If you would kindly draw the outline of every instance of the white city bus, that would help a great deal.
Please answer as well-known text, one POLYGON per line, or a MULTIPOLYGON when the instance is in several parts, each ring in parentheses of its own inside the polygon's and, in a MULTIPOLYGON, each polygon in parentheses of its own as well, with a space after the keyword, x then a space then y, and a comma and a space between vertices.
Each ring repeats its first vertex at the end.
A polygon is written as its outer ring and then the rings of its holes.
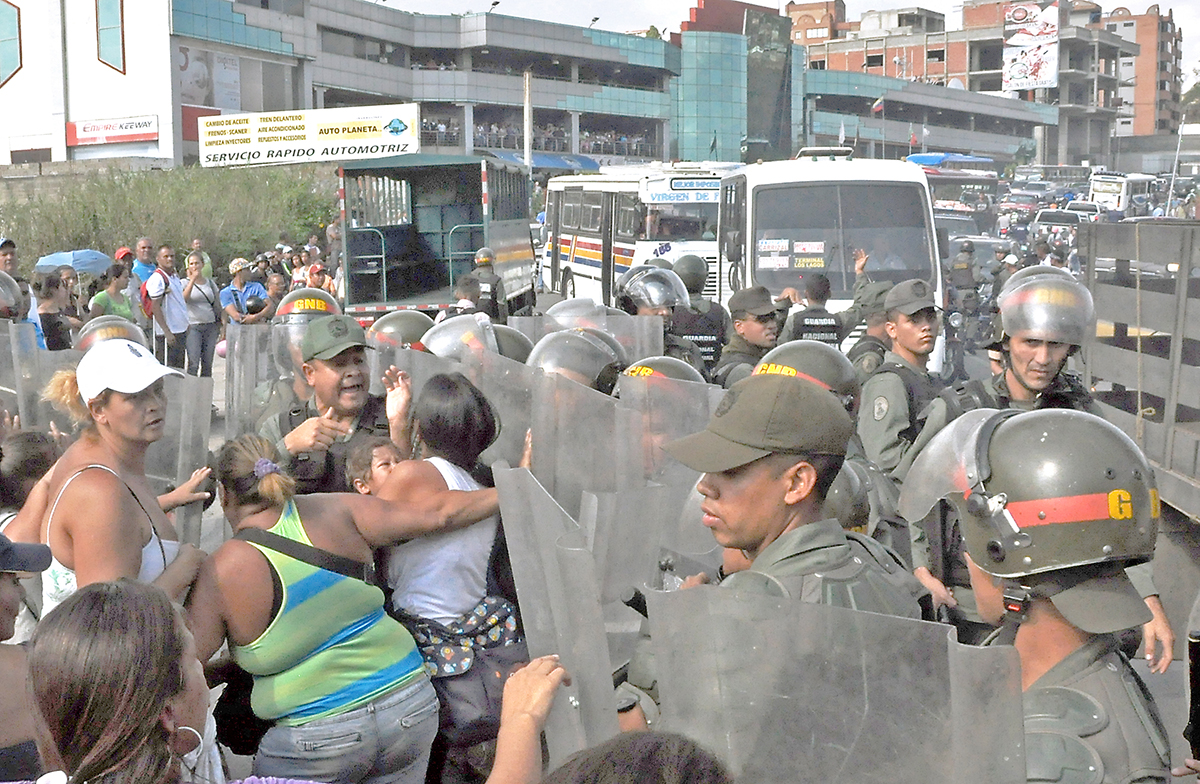
POLYGON ((1134 173, 1130 174, 1100 171, 1092 174, 1090 179, 1088 200, 1098 204, 1107 211, 1109 220, 1148 215, 1151 210, 1151 195, 1155 188, 1156 177, 1148 174, 1134 173))
MULTIPOLYGON (((804 291, 804 275, 819 271, 829 277, 834 292, 828 308, 835 312, 851 304, 855 276, 853 254, 857 247, 868 252, 867 271, 872 280, 898 282, 920 277, 935 286, 938 304, 944 300, 939 256, 947 254, 945 238, 935 230, 929 186, 924 171, 916 164, 899 161, 849 159, 839 150, 822 150, 816 155, 807 150, 795 160, 754 163, 728 174, 722 179, 718 229, 721 238, 717 295, 723 303, 738 289, 762 284, 778 298, 786 287, 804 291)), ((940 369, 942 346, 940 339, 930 369, 940 369)))
POLYGON ((603 304, 611 304, 615 280, 630 267, 659 257, 671 262, 686 254, 699 255, 710 263, 710 282, 715 283, 717 201, 722 175, 741 164, 712 162, 696 163, 677 162, 635 166, 603 167, 598 174, 572 175, 550 178, 547 188, 546 215, 546 250, 542 272, 543 284, 567 297, 588 296, 603 304))

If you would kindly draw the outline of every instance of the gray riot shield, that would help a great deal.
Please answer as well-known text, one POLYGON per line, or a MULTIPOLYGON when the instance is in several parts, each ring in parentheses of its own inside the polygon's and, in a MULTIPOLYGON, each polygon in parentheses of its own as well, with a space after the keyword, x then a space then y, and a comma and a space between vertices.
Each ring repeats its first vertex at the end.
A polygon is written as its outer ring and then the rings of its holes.
POLYGON ((674 485, 693 485, 698 477, 698 473, 672 459, 662 448, 664 444, 705 429, 721 393, 713 394, 714 385, 683 381, 660 375, 621 375, 618 388, 621 405, 637 410, 642 420, 641 436, 643 473, 647 480, 674 485))
POLYGON ((497 440, 483 452, 480 459, 487 465, 501 459, 515 466, 523 453, 525 435, 532 423, 533 390, 541 375, 539 371, 524 364, 492 352, 486 352, 465 358, 461 370, 485 395, 502 425, 497 440))
MULTIPOLYGON (((288 410, 298 398, 294 389, 298 367, 285 366, 282 370, 276 363, 272 343, 272 325, 264 324, 244 325, 230 322, 226 328, 226 378, 225 391, 226 439, 232 439, 246 432, 256 432, 267 417, 288 410)), ((301 374, 299 380, 303 384, 301 374)))
POLYGON ((70 432, 73 428, 73 423, 67 414, 52 407, 50 403, 43 399, 43 392, 54 373, 61 369, 74 368, 82 357, 82 352, 71 350, 56 351, 52 352, 38 347, 32 324, 10 324, 11 352, 15 376, 16 409, 11 409, 14 414, 19 413, 23 429, 48 431, 52 421, 62 432, 70 432))
POLYGON ((1022 704, 1018 657, 1008 645, 982 648, 958 645, 947 626, 707 586, 647 596, 662 712, 662 728, 684 733, 720 755, 739 780, 770 784, 804 781, 816 784, 920 782, 935 784, 965 781, 1011 784, 1025 781, 1022 704))
POLYGON ((612 676, 596 569, 579 527, 526 469, 511 469, 499 461, 493 468, 529 653, 533 656, 557 653, 573 680, 556 699, 545 727, 551 767, 555 767, 574 753, 615 736, 618 730, 612 676))
MULTIPOLYGON (((414 401, 430 377, 439 374, 463 372, 463 367, 459 362, 422 351, 411 349, 397 349, 391 352, 385 352, 389 364, 381 365, 378 375, 381 380, 384 370, 393 365, 399 370, 408 374, 411 382, 414 401)), ((374 378, 380 385, 380 393, 382 394, 382 381, 374 378)))
POLYGON ((535 343, 547 334, 561 329, 586 328, 598 330, 612 337, 621 348, 623 361, 628 364, 649 356, 663 356, 663 318, 656 316, 631 316, 621 313, 598 312, 590 315, 578 315, 510 317, 508 324, 524 334, 535 343))
POLYGON ((559 504, 578 519, 583 491, 617 491, 644 486, 641 458, 640 418, 636 412, 619 404, 617 400, 556 374, 541 374, 534 387, 531 423, 533 434, 533 473, 559 504))
MULTIPOLYGON (((163 437, 149 446, 146 455, 146 474, 156 492, 163 493, 168 486, 177 487, 188 479, 194 471, 207 463, 211 428, 211 408, 213 396, 213 379, 172 375, 164 378, 167 412, 163 437)), ((197 502, 174 509, 175 525, 181 541, 200 544, 202 504, 197 502)))
POLYGON ((36 335, 31 324, 16 324, 4 318, 0 323, 0 340, 3 344, 0 348, 0 411, 7 411, 13 414, 19 414, 19 379, 17 359, 20 355, 14 345, 21 341, 28 340, 36 342, 36 335), (29 336, 22 336, 22 331, 27 331, 29 336))

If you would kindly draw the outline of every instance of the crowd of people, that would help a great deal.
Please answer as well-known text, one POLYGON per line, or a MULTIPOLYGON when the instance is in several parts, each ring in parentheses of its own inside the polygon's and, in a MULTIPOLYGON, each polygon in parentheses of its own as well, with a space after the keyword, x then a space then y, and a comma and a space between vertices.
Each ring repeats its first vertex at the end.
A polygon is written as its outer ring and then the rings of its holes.
MULTIPOLYGON (((537 319, 514 320, 491 250, 481 249, 444 320, 400 310, 366 329, 341 312, 313 257, 285 250, 228 263, 229 284, 219 287, 201 242, 194 242, 178 278, 174 248, 142 238, 103 275, 87 308, 71 311, 66 271, 38 284, 38 315, 86 318, 139 313, 145 281, 152 341, 131 330, 90 344, 76 367, 57 372, 44 394, 77 424, 59 443, 6 421, 0 461, 0 639, 24 637, 15 621, 26 605, 40 617, 25 647, 0 646, 0 685, 28 682, 31 688, 1 688, 0 779, 16 780, 60 770, 69 781, 222 782, 220 746, 252 755, 255 777, 332 782, 728 782, 731 774, 704 744, 657 730, 654 716, 674 710, 646 638, 618 674, 609 719, 624 731, 543 776, 542 732, 569 672, 555 654, 531 657, 524 630, 550 611, 529 603, 506 534, 526 521, 500 518, 502 493, 483 456, 506 435, 513 464, 538 476, 539 449, 571 453, 585 466, 617 457, 538 439, 545 420, 513 439, 512 422, 534 422, 533 400, 638 407, 634 378, 661 380, 668 400, 708 400, 709 383, 725 389, 706 425, 677 434, 658 411, 640 411, 647 458, 632 486, 683 484, 685 524, 710 530, 720 567, 681 579, 679 589, 777 597, 905 622, 941 621, 966 644, 1015 646, 1026 713, 1024 756, 1030 772, 1090 764, 1094 782, 1166 781, 1170 748, 1153 700, 1128 661, 1142 645, 1153 672, 1166 672, 1175 640, 1150 573, 1160 508, 1153 472, 1134 442, 1105 420, 1068 362, 1096 333, 1091 295, 1066 272, 1046 264, 1016 269, 998 287, 992 378, 944 387, 928 368, 942 324, 936 286, 927 280, 875 281, 870 251, 856 252, 853 304, 830 313, 831 282, 819 272, 776 294, 761 285, 735 292, 726 308, 702 296, 708 265, 696 256, 632 268, 616 282, 615 308, 580 299, 558 302, 537 319), (277 334, 272 368, 259 368, 245 427, 178 487, 164 493, 147 478, 147 450, 165 433, 167 377, 211 372, 211 348, 225 325, 277 334), (181 541, 171 510, 215 498, 233 535, 211 554, 181 541), (484 393, 487 356, 503 357, 510 378, 554 379, 551 395, 518 389, 515 402, 484 393), (373 380, 370 352, 434 354, 418 388, 411 373, 385 364, 373 380), (24 602, 21 577, 41 575, 42 601, 24 602), (291 294, 288 262, 298 255, 305 285, 291 294), (841 345, 862 320, 867 333, 845 354, 841 345), (209 686, 226 685, 214 707, 209 686)), ((0 302, 18 322, 33 311, 3 276, 0 302)), ((802 779, 807 740, 786 749, 802 779)), ((715 682, 692 684, 698 693, 720 693, 715 682)), ((1191 759, 1176 775, 1200 772, 1191 759)))

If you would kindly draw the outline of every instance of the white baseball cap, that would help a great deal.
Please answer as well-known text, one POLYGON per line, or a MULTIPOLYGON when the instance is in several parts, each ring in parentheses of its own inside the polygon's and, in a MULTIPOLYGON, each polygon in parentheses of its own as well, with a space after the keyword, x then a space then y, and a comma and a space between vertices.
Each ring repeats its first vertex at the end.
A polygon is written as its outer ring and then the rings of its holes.
POLYGON ((132 394, 142 391, 158 380, 168 375, 184 375, 180 371, 163 366, 146 347, 126 339, 110 339, 96 344, 88 350, 77 366, 77 384, 85 404, 98 397, 107 389, 126 394, 132 394))

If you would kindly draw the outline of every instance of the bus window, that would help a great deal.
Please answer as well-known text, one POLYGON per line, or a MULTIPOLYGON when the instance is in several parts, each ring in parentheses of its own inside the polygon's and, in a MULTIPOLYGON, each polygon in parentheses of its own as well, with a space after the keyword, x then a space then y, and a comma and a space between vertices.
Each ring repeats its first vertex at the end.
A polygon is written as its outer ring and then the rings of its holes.
POLYGON ((768 287, 776 295, 786 287, 800 287, 805 273, 822 272, 830 278, 836 298, 848 297, 854 286, 853 248, 862 248, 869 253, 868 268, 879 279, 900 281, 916 277, 930 279, 933 274, 923 192, 919 186, 910 184, 848 183, 799 184, 759 189, 754 212, 754 282, 768 287))
POLYGON ((563 228, 574 229, 578 229, 579 225, 582 195, 582 192, 577 190, 564 191, 561 208, 561 224, 563 228))
POLYGON ((581 231, 598 232, 600 229, 602 213, 603 194, 595 192, 583 193, 579 227, 581 231))
POLYGON ((636 196, 631 194, 618 194, 616 198, 617 221, 616 226, 617 236, 625 239, 637 240, 643 219, 643 211, 636 196))
POLYGON ((717 217, 717 203, 673 203, 671 204, 653 204, 648 207, 645 239, 654 241, 709 240, 715 239, 715 228, 717 217))

